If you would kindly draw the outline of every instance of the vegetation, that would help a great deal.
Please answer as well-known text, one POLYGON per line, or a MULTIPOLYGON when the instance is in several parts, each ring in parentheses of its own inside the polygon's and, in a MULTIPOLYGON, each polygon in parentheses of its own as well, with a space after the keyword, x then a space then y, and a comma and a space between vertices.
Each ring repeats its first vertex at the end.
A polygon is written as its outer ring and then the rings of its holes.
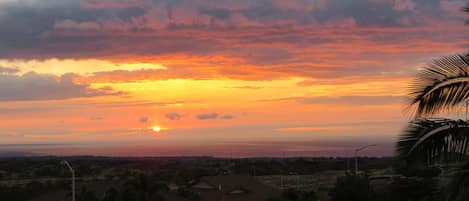
MULTIPOLYGON (((0 171, 2 175, 0 182, 0 197, 10 201, 29 200, 36 197, 47 197, 48 193, 61 192, 66 196, 70 197, 70 174, 67 168, 59 163, 63 159, 69 160, 75 170, 77 177, 77 200, 100 201, 131 201, 131 197, 136 197, 140 200, 170 200, 175 197, 190 201, 197 201, 201 199, 198 194, 190 190, 189 186, 202 177, 227 174, 247 174, 258 176, 267 175, 259 179, 277 182, 277 179, 269 180, 270 176, 286 175, 290 180, 285 179, 284 184, 292 188, 299 184, 306 186, 311 182, 308 178, 300 182, 297 178, 304 178, 300 175, 319 174, 323 171, 337 170, 338 175, 347 168, 347 158, 265 158, 243 159, 222 159, 203 157, 171 158, 136 158, 70 157, 65 158, 57 157, 33 157, 29 158, 0 159, 0 171), (169 184, 178 188, 168 192, 169 184), (13 180, 16 184, 8 184, 13 180)), ((393 158, 361 158, 360 164, 362 170, 379 169, 385 169, 391 166, 393 162, 393 158)), ((281 197, 271 199, 290 200, 316 200, 316 193, 310 189, 302 189, 302 191, 288 190, 281 197)), ((335 177, 324 176, 324 178, 332 184, 335 178, 335 177)), ((320 195, 326 198, 327 187, 320 195)))
POLYGON ((292 189, 288 189, 283 192, 281 196, 277 197, 271 198, 265 201, 317 201, 319 200, 315 192, 313 191, 304 191, 292 189))
MULTIPOLYGON (((389 201, 393 200, 424 201, 438 201, 444 199, 439 199, 438 188, 437 182, 432 179, 406 178, 396 178, 391 184, 391 190, 390 197, 389 201)), ((385 198, 381 200, 386 200, 385 198)))
POLYGON ((335 187, 331 190, 330 195, 332 201, 372 201, 373 192, 369 181, 368 176, 361 174, 353 174, 347 173, 345 176, 337 178, 335 187))
POLYGON ((56 190, 62 189, 63 184, 61 183, 43 183, 34 181, 26 184, 27 185, 19 186, 18 185, 12 186, 0 185, 0 198, 2 198, 2 200, 15 201, 22 201, 27 200, 34 197, 35 196, 39 195, 45 191, 56 190))
MULTIPOLYGON (((456 120, 451 119, 431 118, 434 115, 444 111, 450 111, 462 104, 468 105, 469 91, 469 55, 453 55, 455 56, 444 57, 434 61, 421 70, 417 78, 410 88, 410 108, 414 109, 415 120, 410 122, 406 131, 401 136, 397 146, 399 157, 406 161, 409 166, 413 166, 416 164, 424 164, 428 166, 444 162, 468 161, 467 155, 469 151, 469 121, 460 119, 456 120)), ((451 187, 447 188, 447 195, 449 200, 466 200, 467 196, 469 177, 467 169, 469 162, 459 170, 456 177, 452 183, 451 187)))
POLYGON ((143 174, 126 182, 124 192, 122 196, 123 200, 130 201, 163 201, 165 200, 161 192, 168 192, 168 189, 165 183, 160 182, 155 178, 149 177, 143 174))

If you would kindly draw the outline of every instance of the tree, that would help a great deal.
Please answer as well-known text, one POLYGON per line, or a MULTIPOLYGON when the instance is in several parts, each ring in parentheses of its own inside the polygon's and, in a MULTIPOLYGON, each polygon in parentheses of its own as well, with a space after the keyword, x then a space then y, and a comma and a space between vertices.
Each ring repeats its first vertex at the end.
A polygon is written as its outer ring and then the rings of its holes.
POLYGON ((360 174, 354 174, 346 173, 346 176, 338 177, 336 181, 335 187, 331 190, 330 195, 332 201, 369 201, 373 200, 372 197, 373 193, 367 176, 360 174))
POLYGON ((121 197, 119 193, 115 188, 112 187, 106 191, 104 196, 102 200, 103 201, 122 201, 121 197))
POLYGON ((437 160, 462 160, 469 150, 467 149, 469 142, 469 122, 464 120, 421 118, 430 116, 443 110, 450 110, 459 104, 469 99, 469 55, 454 55, 456 56, 445 57, 435 61, 422 69, 414 83, 411 85, 409 96, 411 100, 410 108, 414 107, 415 110, 416 120, 410 122, 406 131, 401 135, 397 145, 397 149, 398 153, 401 158, 424 161, 429 164, 437 160))
POLYGON ((415 114, 417 118, 424 116, 432 115, 443 110, 449 110, 468 99, 469 95, 469 74, 468 70, 469 60, 469 55, 454 55, 435 60, 422 69, 415 80, 410 86, 410 90, 408 95, 410 99, 410 106, 415 108, 415 114))
POLYGON ((142 174, 129 181, 125 185, 126 189, 124 191, 123 196, 123 200, 130 201, 134 200, 137 201, 163 201, 165 200, 161 193, 167 191, 168 191, 168 187, 164 184, 156 181, 149 177, 142 174))
POLYGON ((288 189, 283 192, 281 196, 277 197, 270 198, 265 201, 315 201, 319 200, 315 192, 313 191, 304 191, 292 189, 288 189))
MULTIPOLYGON (((469 13, 469 5, 467 5, 464 9, 465 12, 468 13, 469 13)), ((465 23, 469 24, 469 20, 465 23)))
POLYGON ((391 184, 391 200, 395 200, 418 201, 424 201, 439 200, 436 198, 437 190, 437 184, 434 180, 430 179, 408 178, 396 178, 391 184))
POLYGON ((86 186, 82 186, 80 190, 77 194, 77 201, 97 201, 99 200, 96 196, 94 192, 89 191, 86 186))
MULTIPOLYGON (((415 163, 425 164, 429 166, 438 162, 467 161, 467 155, 469 151, 469 121, 437 118, 431 118, 431 116, 442 111, 450 111, 459 105, 469 100, 469 55, 453 55, 455 56, 444 57, 434 61, 422 69, 414 83, 411 85, 409 94, 410 102, 409 108, 414 111, 416 120, 410 122, 405 132, 401 135, 397 145, 397 150, 399 158, 404 159, 408 164, 415 163)), ((465 191, 456 186, 447 189, 450 196, 457 198, 461 196, 465 191)), ((467 178, 463 181, 459 181, 460 185, 469 183, 469 176, 468 172, 460 171, 458 179, 462 179, 467 178)))

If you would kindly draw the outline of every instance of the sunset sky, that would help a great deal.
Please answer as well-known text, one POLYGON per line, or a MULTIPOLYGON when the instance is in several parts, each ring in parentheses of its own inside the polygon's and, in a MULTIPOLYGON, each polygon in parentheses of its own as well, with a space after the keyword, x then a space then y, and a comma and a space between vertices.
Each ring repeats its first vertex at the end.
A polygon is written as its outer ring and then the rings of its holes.
MULTIPOLYGON (((396 138, 410 118, 404 111, 407 86, 419 67, 435 58, 442 56, 465 52, 468 48, 467 36, 469 27, 463 24, 468 17, 461 10, 467 1, 459 0, 183 0, 0 0, 0 154, 22 153, 27 154, 130 156, 197 155, 236 156, 351 155, 354 147, 374 143, 378 146, 362 153, 368 155, 392 155, 396 138)), ((462 110, 455 115, 463 116, 462 110)))

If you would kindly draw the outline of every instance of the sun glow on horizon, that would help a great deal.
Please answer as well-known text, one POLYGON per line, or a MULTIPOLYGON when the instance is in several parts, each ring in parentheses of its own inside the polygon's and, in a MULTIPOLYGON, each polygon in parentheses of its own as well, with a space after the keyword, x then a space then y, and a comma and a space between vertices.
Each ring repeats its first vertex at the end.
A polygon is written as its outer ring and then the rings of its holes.
POLYGON ((152 130, 157 133, 161 131, 163 129, 159 126, 156 125, 152 127, 152 130))

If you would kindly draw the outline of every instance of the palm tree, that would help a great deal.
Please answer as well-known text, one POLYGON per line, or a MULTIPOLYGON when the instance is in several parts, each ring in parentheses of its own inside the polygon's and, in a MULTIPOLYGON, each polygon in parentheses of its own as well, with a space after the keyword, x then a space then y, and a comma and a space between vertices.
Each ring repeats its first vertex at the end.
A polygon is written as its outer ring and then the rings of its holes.
MULTIPOLYGON (((469 13, 469 3, 464 9, 465 12, 468 13, 469 13)), ((465 22, 469 24, 469 20, 467 21, 465 22)))
MULTIPOLYGON (((454 55, 436 60, 426 66, 421 70, 416 79, 410 87, 410 92, 408 96, 410 100, 409 108, 414 114, 416 119, 410 122, 405 132, 401 135, 397 145, 398 156, 408 162, 421 163, 429 165, 439 162, 469 161, 467 156, 469 152, 469 121, 465 120, 457 120, 437 118, 430 117, 442 111, 451 111, 456 107, 469 100, 469 55, 454 55)), ((453 183, 456 187, 450 188, 449 196, 454 200, 467 198, 467 190, 469 186, 469 172, 462 169, 459 173, 458 180, 454 180, 453 183), (461 188, 462 184, 466 184, 466 188, 461 188)), ((463 167, 469 171, 469 163, 463 167)))
POLYGON ((434 61, 422 69, 418 75, 416 80, 411 84, 410 89, 409 97, 411 101, 411 106, 415 106, 416 117, 426 116, 434 114, 444 110, 448 110, 468 99, 469 95, 469 74, 468 70, 469 60, 469 55, 453 55, 455 56, 444 57, 434 61))
MULTIPOLYGON (((409 107, 415 116, 415 120, 410 122, 405 132, 401 135, 397 145, 397 149, 398 157, 403 159, 409 163, 421 163, 429 165, 439 162, 445 162, 464 161, 468 163, 463 165, 456 174, 451 184, 448 188, 448 200, 469 200, 469 129, 468 113, 469 99, 469 54, 464 55, 456 55, 442 58, 434 61, 426 66, 421 70, 413 84, 411 84, 408 96, 410 100, 409 107), (444 111, 451 111, 460 104, 466 102, 466 120, 459 120, 431 118, 431 116, 444 111)), ((469 3, 463 10, 469 14, 469 3)), ((465 23, 469 24, 469 20, 465 23)))
POLYGON ((441 119, 419 119, 409 123, 407 130, 401 135, 397 148, 398 155, 404 158, 408 161, 424 163, 430 165, 436 162, 443 161, 447 162, 454 161, 461 161, 465 159, 467 154, 469 151, 469 122, 461 120, 441 119))

